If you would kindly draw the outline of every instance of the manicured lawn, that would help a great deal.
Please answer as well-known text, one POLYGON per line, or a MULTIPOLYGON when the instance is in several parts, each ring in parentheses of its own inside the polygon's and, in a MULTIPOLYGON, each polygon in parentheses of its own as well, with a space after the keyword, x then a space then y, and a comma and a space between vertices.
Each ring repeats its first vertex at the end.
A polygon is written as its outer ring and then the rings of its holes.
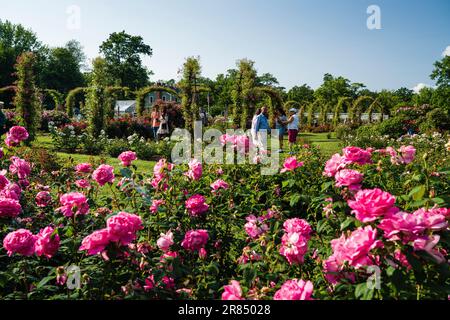
MULTIPOLYGON (((57 152, 58 157, 62 159, 68 159, 72 158, 75 163, 92 162, 92 161, 104 159, 106 163, 115 167, 116 169, 116 173, 118 174, 121 167, 120 162, 117 158, 115 158, 103 155, 98 156, 86 155, 82 154, 57 152)), ((138 167, 138 172, 143 173, 148 173, 152 172, 155 162, 153 161, 148 161, 138 160, 133 163, 138 167)), ((51 150, 53 149, 52 140, 50 136, 44 135, 40 135, 37 137, 36 144, 39 146, 51 150)))
POLYGON ((324 155, 329 156, 333 154, 338 153, 341 149, 341 141, 335 138, 335 134, 333 132, 330 139, 327 138, 328 133, 301 133, 299 136, 299 143, 307 143, 319 146, 322 151, 324 155))

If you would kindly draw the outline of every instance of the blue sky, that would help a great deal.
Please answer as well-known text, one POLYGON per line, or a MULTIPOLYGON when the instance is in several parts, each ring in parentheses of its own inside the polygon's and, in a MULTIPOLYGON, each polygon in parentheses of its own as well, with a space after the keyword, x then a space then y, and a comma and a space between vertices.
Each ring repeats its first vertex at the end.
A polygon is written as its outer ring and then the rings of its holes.
POLYGON ((151 80, 177 78, 177 72, 187 56, 200 55, 204 76, 213 77, 233 67, 237 59, 246 57, 255 61, 258 72, 272 72, 286 88, 305 83, 315 88, 321 83, 324 73, 344 76, 355 82, 364 82, 371 90, 394 89, 403 86, 412 88, 419 83, 434 85, 429 77, 435 61, 442 58, 442 53, 450 43, 450 0, 304 0, 137 0, 18 0, 12 1, 0 0, 0 19, 22 24, 32 29, 43 42, 53 46, 62 45, 70 39, 80 40, 89 58, 97 56, 99 46, 111 32, 124 30, 129 33, 141 35, 154 51, 154 56, 143 61, 155 74, 151 80), (381 30, 368 30, 366 23, 368 16, 366 9, 373 3, 381 8, 381 30), (69 16, 66 12, 70 5, 77 5, 81 11, 80 29, 68 29, 67 24, 69 16))

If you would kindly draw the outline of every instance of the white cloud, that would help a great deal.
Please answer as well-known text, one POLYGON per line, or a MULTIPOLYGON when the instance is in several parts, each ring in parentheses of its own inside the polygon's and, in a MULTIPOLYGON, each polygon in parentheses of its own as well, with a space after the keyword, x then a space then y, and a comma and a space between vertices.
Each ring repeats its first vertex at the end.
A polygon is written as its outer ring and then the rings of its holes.
POLYGON ((420 93, 420 92, 423 88, 430 87, 431 87, 431 86, 424 83, 419 83, 414 87, 411 89, 416 93, 420 93))
POLYGON ((442 54, 443 57, 448 56, 450 56, 450 46, 447 46, 443 53, 442 54))

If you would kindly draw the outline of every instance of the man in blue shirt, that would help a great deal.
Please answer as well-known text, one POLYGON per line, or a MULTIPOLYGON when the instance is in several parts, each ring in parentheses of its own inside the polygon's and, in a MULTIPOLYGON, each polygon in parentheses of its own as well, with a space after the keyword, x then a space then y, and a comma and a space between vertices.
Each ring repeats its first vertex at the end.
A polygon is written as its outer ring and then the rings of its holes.
POLYGON ((270 127, 268 119, 268 111, 267 107, 263 107, 261 110, 261 114, 257 117, 256 122, 255 129, 256 135, 257 133, 258 146, 260 150, 267 150, 267 136, 270 132, 270 127))

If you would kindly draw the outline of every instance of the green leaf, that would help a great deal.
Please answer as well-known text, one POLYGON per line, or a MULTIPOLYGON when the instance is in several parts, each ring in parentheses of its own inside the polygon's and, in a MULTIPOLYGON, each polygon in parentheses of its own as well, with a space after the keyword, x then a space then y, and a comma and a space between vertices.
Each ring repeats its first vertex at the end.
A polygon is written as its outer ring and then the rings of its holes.
POLYGON ((291 196, 290 201, 290 206, 293 207, 300 201, 301 197, 301 195, 299 194, 295 194, 291 196))
POLYGON ((427 188, 423 185, 413 188, 413 190, 409 193, 409 197, 411 197, 414 199, 412 200, 418 201, 423 199, 426 189, 427 188))
POLYGON ((343 222, 341 224, 340 228, 341 228, 340 230, 342 231, 348 228, 349 226, 355 222, 355 219, 352 217, 347 217, 347 219, 343 222))

